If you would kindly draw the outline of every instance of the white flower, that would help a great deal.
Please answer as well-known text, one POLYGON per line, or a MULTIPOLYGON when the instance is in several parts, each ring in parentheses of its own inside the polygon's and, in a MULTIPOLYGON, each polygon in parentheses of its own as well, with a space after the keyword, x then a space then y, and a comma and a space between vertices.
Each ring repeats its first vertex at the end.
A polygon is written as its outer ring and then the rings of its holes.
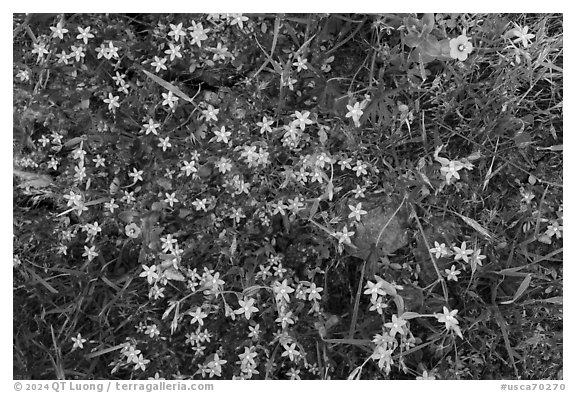
POLYGON ((234 313, 239 315, 244 314, 245 318, 248 320, 250 320, 252 313, 259 311, 258 308, 254 307, 253 305, 255 301, 253 298, 244 298, 244 300, 239 300, 239 302, 240 308, 234 311, 234 313))
POLYGON ((63 34, 67 33, 69 30, 63 27, 61 22, 58 22, 56 27, 52 27, 51 25, 50 29, 53 33, 53 36, 58 38, 63 39, 63 34))
POLYGON ((165 65, 167 59, 165 58, 160 59, 158 56, 154 56, 154 60, 155 61, 151 62, 151 66, 155 67, 155 72, 157 73, 161 70, 159 69, 167 70, 167 68, 165 65))
POLYGON ((348 216, 348 218, 354 218, 358 221, 362 220, 361 219, 361 215, 363 215, 367 214, 367 211, 363 210, 362 209, 362 203, 358 203, 356 206, 348 205, 348 206, 351 210, 351 212, 348 216))
POLYGON ((350 118, 351 117, 354 122, 355 126, 357 127, 361 126, 359 121, 361 117, 363 114, 363 106, 361 103, 357 102, 353 105, 355 106, 349 105, 347 105, 348 113, 346 114, 346 118, 350 118))
POLYGON ((168 105, 170 108, 174 108, 175 104, 178 102, 179 98, 173 95, 172 91, 168 91, 168 93, 162 93, 162 96, 164 99, 162 103, 162 105, 168 105))
POLYGON ((171 31, 168 34, 171 38, 172 36, 177 43, 181 37, 185 37, 186 36, 186 32, 183 28, 183 23, 179 23, 178 25, 170 24, 171 31))
POLYGON ((105 98, 103 101, 108 104, 108 109, 114 111, 116 107, 117 108, 120 107, 119 100, 119 96, 113 96, 112 92, 111 94, 110 92, 108 98, 105 98))
POLYGON ((82 29, 79 25, 77 28, 80 34, 79 33, 76 37, 76 39, 82 39, 85 45, 86 43, 87 45, 89 37, 90 38, 94 38, 94 36, 91 32, 90 34, 91 27, 89 26, 84 29, 82 29))

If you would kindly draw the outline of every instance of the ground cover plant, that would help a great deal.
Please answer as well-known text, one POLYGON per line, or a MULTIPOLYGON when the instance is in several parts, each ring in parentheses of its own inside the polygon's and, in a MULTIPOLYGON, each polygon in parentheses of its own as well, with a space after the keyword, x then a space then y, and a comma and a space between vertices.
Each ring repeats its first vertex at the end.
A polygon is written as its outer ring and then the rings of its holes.
POLYGON ((559 14, 17 14, 13 15, 13 250, 13 376, 19 379, 562 379, 562 201, 563 21, 559 14))

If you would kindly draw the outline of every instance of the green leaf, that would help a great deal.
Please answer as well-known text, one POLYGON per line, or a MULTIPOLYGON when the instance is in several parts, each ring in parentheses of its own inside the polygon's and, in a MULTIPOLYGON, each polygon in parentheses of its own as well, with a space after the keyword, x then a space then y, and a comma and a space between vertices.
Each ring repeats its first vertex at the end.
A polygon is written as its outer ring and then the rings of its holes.
POLYGON ((512 299, 508 301, 501 302, 499 303, 505 305, 507 304, 511 304, 513 303, 521 297, 529 286, 531 279, 532 275, 528 274, 524 279, 518 288, 515 294, 512 299))

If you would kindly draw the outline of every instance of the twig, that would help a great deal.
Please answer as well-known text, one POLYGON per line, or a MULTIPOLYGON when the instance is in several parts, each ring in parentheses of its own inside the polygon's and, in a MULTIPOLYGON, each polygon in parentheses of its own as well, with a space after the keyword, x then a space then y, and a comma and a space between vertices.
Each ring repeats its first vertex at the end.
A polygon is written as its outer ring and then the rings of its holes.
POLYGON ((349 338, 352 339, 356 326, 360 299, 362 291, 363 282, 366 265, 368 261, 372 255, 374 249, 372 249, 368 257, 363 263, 361 271, 360 282, 359 280, 354 307, 352 319, 349 332, 349 338))
MULTIPOLYGON (((528 175, 534 176, 536 180, 544 184, 550 185, 556 187, 563 188, 564 185, 553 182, 549 182, 539 178, 533 175, 533 174, 513 162, 506 159, 500 156, 500 159, 510 165, 516 168, 522 172, 528 175)), ((450 132, 451 132, 459 136, 478 147, 485 151, 490 151, 488 152, 493 153, 489 148, 477 142, 472 140, 464 135, 440 123, 439 126, 450 132)))
POLYGON ((404 203, 406 199, 406 194, 396 210, 394 212, 383 227, 382 227, 381 231, 380 231, 376 241, 375 247, 378 247, 378 245, 380 241, 380 239, 383 233, 392 220, 396 215, 397 214, 404 203))
POLYGON ((424 231, 416 211, 413 205, 411 204, 411 208, 419 229, 422 235, 425 245, 430 257, 437 275, 438 280, 441 284, 445 300, 448 302, 448 292, 446 283, 438 267, 436 260, 434 256, 430 250, 431 248, 424 231))
POLYGON ((354 37, 359 31, 362 27, 366 21, 366 19, 363 19, 359 24, 357 27, 350 35, 340 42, 325 54, 329 55, 342 46, 354 37))

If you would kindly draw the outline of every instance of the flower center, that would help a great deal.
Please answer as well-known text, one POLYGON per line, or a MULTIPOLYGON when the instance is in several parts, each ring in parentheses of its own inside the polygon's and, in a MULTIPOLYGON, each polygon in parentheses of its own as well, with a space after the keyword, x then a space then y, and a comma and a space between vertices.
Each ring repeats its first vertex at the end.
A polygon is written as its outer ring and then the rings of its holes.
POLYGON ((464 51, 465 50, 465 46, 464 44, 460 44, 458 47, 459 52, 460 51, 464 51))

